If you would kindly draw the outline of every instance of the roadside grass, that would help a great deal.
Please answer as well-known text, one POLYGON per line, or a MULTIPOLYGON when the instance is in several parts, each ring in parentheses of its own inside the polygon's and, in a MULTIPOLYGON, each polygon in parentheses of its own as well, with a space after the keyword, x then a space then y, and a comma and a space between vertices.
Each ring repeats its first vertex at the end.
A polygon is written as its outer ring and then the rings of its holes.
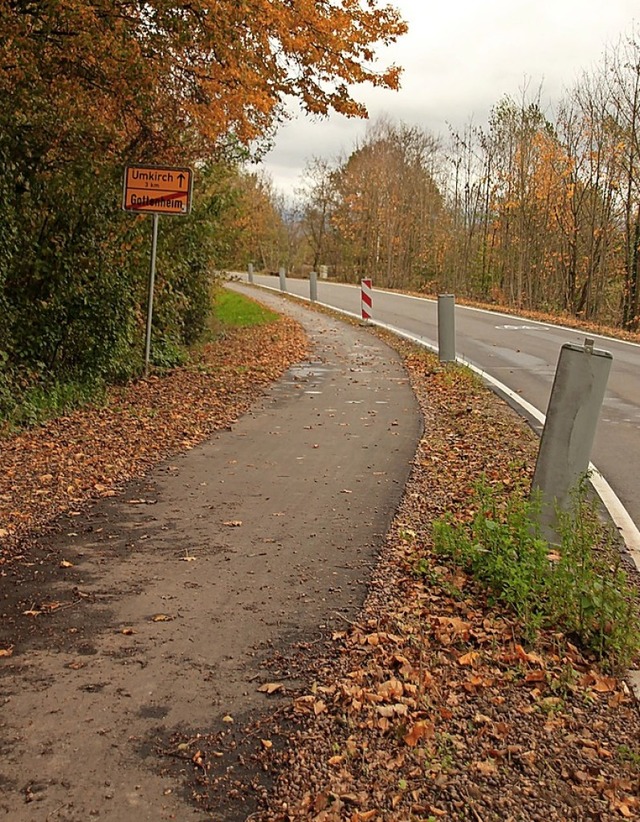
POLYGON ((19 396, 12 390, 3 404, 4 413, 0 418, 0 436, 9 436, 22 429, 36 426, 54 418, 65 415, 90 403, 100 404, 104 400, 106 393, 106 385, 100 381, 89 382, 52 380, 32 385, 19 396))
POLYGON ((222 289, 215 292, 213 300, 213 308, 211 326, 211 330, 215 333, 227 328, 246 328, 274 323, 279 320, 279 315, 256 302, 235 292, 222 289))

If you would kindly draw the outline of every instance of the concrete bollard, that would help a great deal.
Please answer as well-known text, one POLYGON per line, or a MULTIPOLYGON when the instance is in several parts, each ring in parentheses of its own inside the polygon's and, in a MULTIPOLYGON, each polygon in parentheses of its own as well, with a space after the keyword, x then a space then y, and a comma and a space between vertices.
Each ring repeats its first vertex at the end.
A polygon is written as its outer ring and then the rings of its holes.
POLYGON ((443 294, 438 296, 438 353, 440 362, 456 362, 455 330, 455 296, 451 294, 443 294))
POLYGON ((254 275, 254 268, 252 263, 248 263, 248 281, 251 285, 252 284, 254 283, 253 273, 254 275))
POLYGON ((557 509, 566 510, 570 507, 572 492, 587 472, 598 420, 613 359, 609 352, 593 348, 593 340, 586 339, 584 347, 572 344, 563 345, 560 353, 541 440, 532 485, 532 492, 540 491, 542 504, 540 520, 543 536, 552 541, 556 539, 557 509))
POLYGON ((282 292, 286 292, 286 285, 285 268, 280 266, 279 273, 280 289, 282 292))
POLYGON ((310 287, 310 302, 317 302, 318 296, 318 275, 316 271, 311 271, 309 279, 310 287))

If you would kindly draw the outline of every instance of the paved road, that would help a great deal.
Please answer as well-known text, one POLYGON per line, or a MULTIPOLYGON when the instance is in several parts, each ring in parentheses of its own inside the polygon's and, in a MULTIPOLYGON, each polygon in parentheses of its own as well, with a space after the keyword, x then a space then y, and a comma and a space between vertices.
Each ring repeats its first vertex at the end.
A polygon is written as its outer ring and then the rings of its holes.
MULTIPOLYGON (((33 582, 14 587, 5 579, 3 610, 9 611, 9 592, 13 598, 13 620, 26 620, 24 603, 55 602, 72 605, 41 616, 28 640, 20 642, 0 670, 0 818, 18 822, 85 822, 95 817, 106 822, 145 822, 212 818, 182 803, 180 784, 157 770, 172 763, 191 775, 190 762, 154 756, 155 741, 180 728, 187 737, 236 729, 240 740, 245 717, 278 703, 256 689, 276 676, 287 688, 299 685, 288 671, 298 641, 313 644, 354 618, 366 594, 367 581, 404 488, 422 429, 421 414, 398 355, 368 332, 267 293, 263 300, 295 316, 304 324, 313 344, 310 360, 292 369, 231 429, 154 469, 144 480, 128 485, 120 496, 103 499, 82 516, 62 520, 60 533, 46 539, 39 556, 63 556, 73 566, 48 578, 42 560, 33 582), (264 662, 276 651, 283 655, 277 673, 264 662)), ((216 814, 216 819, 238 822, 247 818, 251 806, 239 800, 239 806, 216 814)), ((215 774, 238 768, 238 754, 232 750, 213 765, 215 774)))
MULTIPOLYGON (((545 324, 509 315, 456 306, 456 331, 457 353, 507 386, 545 414, 560 348, 565 343, 584 344, 585 332, 545 324)), ((604 406, 591 458, 613 488, 636 524, 640 527, 640 345, 588 334, 596 339, 596 346, 611 352, 614 359, 604 406)), ((374 291, 373 315, 375 319, 423 338, 432 344, 437 344, 437 304, 432 300, 416 298, 385 291, 374 291)), ((360 313, 360 291, 358 286, 348 286, 318 281, 318 301, 355 313, 360 313)), ((286 278, 289 292, 304 296, 309 296, 309 281, 286 278)), ((278 277, 256 277, 256 283, 279 288, 278 277)))

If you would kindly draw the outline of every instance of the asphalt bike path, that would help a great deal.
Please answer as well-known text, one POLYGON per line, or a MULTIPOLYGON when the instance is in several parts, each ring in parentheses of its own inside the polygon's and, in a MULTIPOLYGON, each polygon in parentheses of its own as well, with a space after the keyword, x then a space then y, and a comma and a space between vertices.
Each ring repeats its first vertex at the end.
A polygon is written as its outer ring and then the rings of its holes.
MULTIPOLYGON (((17 822, 86 822, 91 819, 137 822, 211 817, 186 802, 175 775, 162 773, 152 741, 180 729, 183 733, 216 732, 265 708, 266 695, 257 688, 274 676, 268 659, 294 653, 299 643, 311 644, 353 619, 364 599, 369 575, 402 493, 422 429, 422 418, 398 355, 365 328, 339 321, 281 297, 234 284, 230 285, 301 321, 312 343, 309 360, 292 368, 229 430, 160 465, 115 497, 102 499, 83 515, 62 522, 60 533, 48 538, 52 551, 62 550, 74 568, 45 593, 49 599, 76 603, 49 615, 41 630, 3 662, 0 684, 0 817, 17 822)), ((35 589, 21 592, 23 602, 44 595, 35 589)), ((299 674, 286 687, 305 685, 299 674)))

